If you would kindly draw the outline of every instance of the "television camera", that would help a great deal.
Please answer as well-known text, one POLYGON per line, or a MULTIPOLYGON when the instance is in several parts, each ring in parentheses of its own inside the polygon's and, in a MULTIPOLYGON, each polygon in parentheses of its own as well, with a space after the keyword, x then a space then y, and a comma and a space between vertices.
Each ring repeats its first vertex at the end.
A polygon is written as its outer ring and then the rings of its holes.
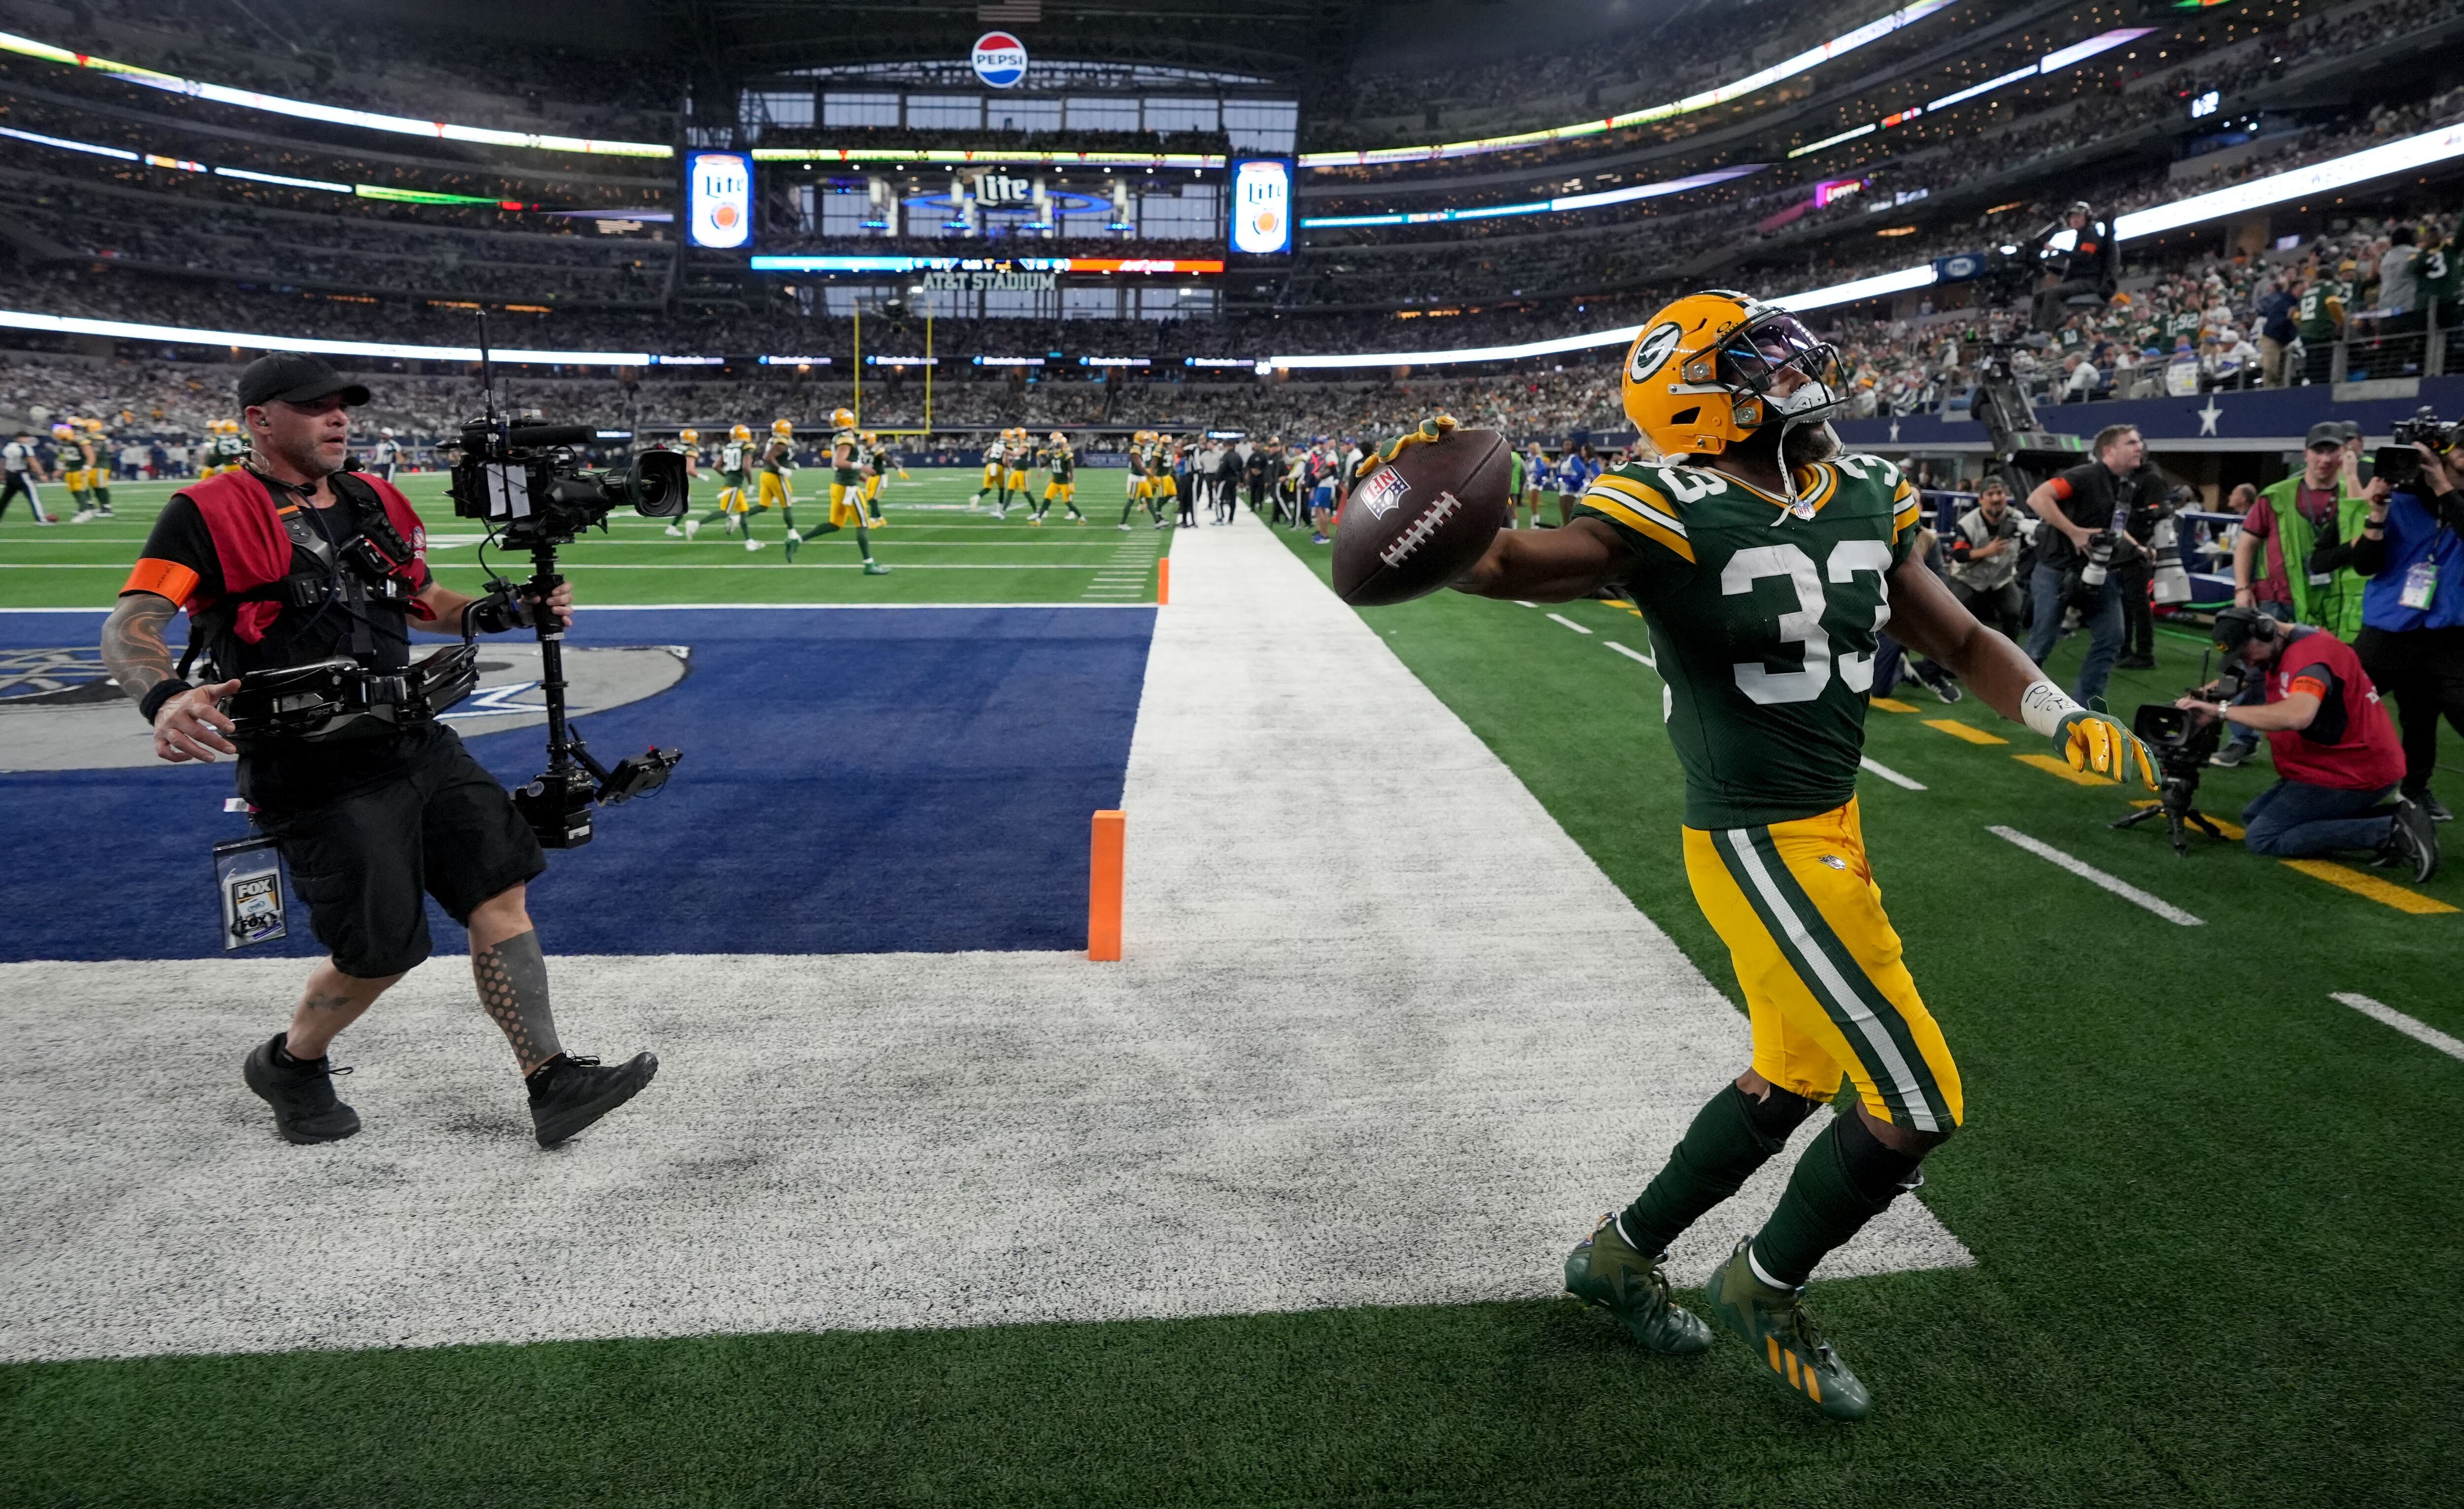
POLYGON ((2421 456, 2414 446, 2425 446, 2442 455, 2457 443, 2460 426, 2439 421, 2433 408, 2424 405, 2410 419, 2398 421, 2391 426, 2390 443, 2374 450, 2372 458, 2372 479, 2386 479, 2393 489, 2410 491, 2419 484, 2421 456))
MULTIPOLYGON (((2108 824, 2118 830, 2161 818, 2177 855, 2188 855, 2188 830, 2193 827, 2212 838, 2224 840, 2222 829, 2192 805, 2205 766, 2220 745, 2224 726, 2218 720, 2205 719, 2168 703, 2143 703, 2134 713, 2133 731, 2154 754, 2158 774, 2158 799, 2155 805, 2138 810, 2108 824)), ((2192 690, 2204 700, 2231 703, 2242 691, 2244 683, 2240 669, 2229 665, 2219 675, 2192 690)))
MULTIPOLYGON (((533 571, 520 584, 492 573, 486 601, 472 607, 473 616, 487 612, 500 623, 517 623, 515 604, 523 595, 540 603, 564 580, 556 570, 556 551, 627 504, 645 517, 676 517, 688 508, 689 487, 685 456, 665 450, 643 451, 623 468, 593 470, 584 465, 584 448, 600 442, 631 438, 628 432, 605 432, 588 426, 519 426, 500 419, 492 412, 464 426, 449 485, 456 514, 484 522, 493 542, 530 554, 533 571)), ((543 609, 533 623, 541 653, 540 686, 548 714, 548 769, 513 794, 514 802, 545 848, 572 848, 591 842, 594 805, 621 803, 664 787, 682 752, 654 747, 606 767, 592 756, 568 718, 561 658, 562 625, 543 609)))

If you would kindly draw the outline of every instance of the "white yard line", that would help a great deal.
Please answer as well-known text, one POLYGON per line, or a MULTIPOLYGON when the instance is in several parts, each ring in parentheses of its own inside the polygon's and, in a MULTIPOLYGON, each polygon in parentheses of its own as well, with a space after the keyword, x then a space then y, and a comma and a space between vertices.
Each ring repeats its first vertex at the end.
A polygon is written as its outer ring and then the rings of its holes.
POLYGON ((1859 764, 1862 769, 1882 778, 1890 783, 1910 791, 1924 791, 1927 789, 1925 785, 1867 756, 1860 756, 1859 764))
POLYGON ((2453 1058, 2464 1061, 2464 1041, 2365 995, 2350 993, 2332 993, 2331 998, 2453 1058))
POLYGON ((1590 628, 1580 624, 1555 612, 1551 612, 1546 616, 1551 620, 1579 634, 1590 636, 1594 631, 1590 628))
POLYGON ((2203 919, 2183 910, 2147 892, 2048 844, 2006 826, 1991 825, 1990 832, 2178 926, 2203 926, 2203 919))
POLYGON ((1656 661, 1651 657, 1615 641, 1603 641, 1604 645, 1615 651, 1639 664, 1656 671, 1656 661))

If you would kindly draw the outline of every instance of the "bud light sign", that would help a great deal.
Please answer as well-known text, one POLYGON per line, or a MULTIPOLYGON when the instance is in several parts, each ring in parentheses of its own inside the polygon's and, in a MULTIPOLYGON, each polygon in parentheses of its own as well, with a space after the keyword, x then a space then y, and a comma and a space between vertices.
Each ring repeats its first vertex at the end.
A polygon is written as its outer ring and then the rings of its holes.
POLYGON ((972 65, 979 77, 988 86, 1004 89, 1017 86, 1024 79, 1028 64, 1027 51, 1023 41, 1008 33, 996 31, 984 33, 975 42, 972 54, 972 65))
POLYGON ((1238 159, 1233 164, 1231 247, 1235 252, 1252 255, 1282 255, 1289 252, 1292 243, 1291 162, 1281 159, 1238 159))
POLYGON ((747 247, 752 235, 753 166, 749 154, 698 150, 687 158, 687 235, 690 245, 702 248, 729 250, 747 247))

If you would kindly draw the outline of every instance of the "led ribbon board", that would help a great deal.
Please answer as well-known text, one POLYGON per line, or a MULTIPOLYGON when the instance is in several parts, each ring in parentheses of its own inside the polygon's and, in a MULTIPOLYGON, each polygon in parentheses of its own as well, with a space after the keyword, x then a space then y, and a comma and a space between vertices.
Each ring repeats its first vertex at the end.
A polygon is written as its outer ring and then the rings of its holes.
MULTIPOLYGON (((2308 198, 2373 180, 2464 157, 2464 121, 2355 153, 2120 216, 2113 222, 2117 240, 2124 242, 2281 203, 2308 198)), ((1513 360, 1630 343, 1641 330, 1639 325, 1515 345, 1360 355, 1276 355, 1265 360, 1273 366, 1290 368, 1422 365, 1513 360)), ((1763 302, 1787 310, 1804 312, 1930 286, 1938 280, 1936 267, 1928 263, 1818 289, 1772 296, 1763 302)))
POLYGON ((78 152, 166 169, 201 173, 281 186, 392 202, 445 205, 485 205, 511 211, 537 210, 543 207, 488 197, 395 188, 384 186, 316 180, 210 164, 194 161, 54 137, 0 125, 0 135, 56 149, 78 152))
POLYGON ((1559 196, 1549 200, 1459 209, 1391 213, 1360 216, 1309 217, 1300 220, 1302 229, 1316 229, 1446 222, 1576 210, 1672 194, 1722 183, 1762 170, 1769 164, 1751 164, 1724 168, 1677 180, 1582 194, 1559 196))
POLYGON ((0 50, 55 63, 95 71, 128 83, 219 103, 329 123, 400 134, 485 144, 602 155, 669 159, 674 149, 663 144, 513 132, 341 108, 204 82, 76 52, 0 32, 0 50))
POLYGON ((1273 256, 1288 254, 1292 247, 1292 167, 1290 162, 1277 157, 1237 160, 1232 172, 1230 245, 1233 252, 1247 255, 1273 256))
POLYGON ((1214 154, 1122 151, 1077 151, 1005 149, 908 148, 757 147, 750 153, 757 162, 860 164, 917 164, 999 166, 1011 164, 1160 167, 1193 169, 1220 169, 1226 165, 1227 157, 1214 154))
POLYGON ((1061 273, 1065 273, 1188 274, 1221 273, 1225 268, 1222 259, 1050 257, 988 258, 935 255, 758 254, 749 259, 754 272, 894 273, 926 271, 1061 273))
POLYGON ((690 245, 705 249, 733 250, 748 246, 752 237, 753 166, 750 158, 738 152, 694 151, 688 155, 686 165, 686 238, 690 245))
POLYGON ((2049 53, 2035 62, 1926 102, 1797 147, 1787 153, 1792 160, 1911 120, 1924 115, 1947 109, 2012 84, 2033 77, 2047 76, 2074 63, 2149 34, 2155 28, 2117 28, 2049 53))
POLYGON ((1297 160, 1303 168, 1376 165, 1484 155, 1612 131, 1685 115, 1736 99, 1801 74, 1945 9, 1954 0, 1919 0, 1881 18, 1730 83, 1674 101, 1600 120, 1512 135, 1425 146, 1305 153, 1297 160))

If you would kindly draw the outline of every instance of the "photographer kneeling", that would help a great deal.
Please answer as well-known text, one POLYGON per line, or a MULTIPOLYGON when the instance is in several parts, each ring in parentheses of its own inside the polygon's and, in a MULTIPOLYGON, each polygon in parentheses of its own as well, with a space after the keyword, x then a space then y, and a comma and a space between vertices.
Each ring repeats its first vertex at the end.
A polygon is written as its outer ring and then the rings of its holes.
POLYGON ((2251 853, 2281 858, 2302 858, 2354 850, 2369 851, 2377 864, 2403 866, 2418 884, 2433 876, 2440 862, 2434 825, 2419 805, 2396 798, 2405 764, 2394 728, 2355 651, 2325 629, 2284 624, 2255 607, 2235 605, 2217 614, 2212 636, 2230 667, 2237 663, 2264 677, 2264 702, 2255 705, 2216 700, 2219 690, 2179 698, 2175 705, 2208 719, 2221 719, 2266 733, 2279 778, 2244 808, 2245 844, 2251 853))
MULTIPOLYGON (((550 1010, 544 958, 525 906, 527 883, 546 868, 542 849, 504 789, 427 710, 424 671, 409 665, 408 623, 444 635, 499 631, 527 624, 543 604, 472 599, 435 584, 426 569, 424 526, 393 485, 345 472, 350 405, 366 404, 369 391, 311 356, 262 357, 243 370, 238 395, 253 452, 247 465, 188 486, 168 500, 102 634, 104 664, 153 727, 157 755, 172 763, 237 754, 236 787, 280 849, 330 959, 311 975, 288 1029, 250 1051, 242 1067, 248 1088, 273 1104, 277 1132, 294 1144, 336 1141, 360 1129, 359 1116, 336 1097, 326 1049, 335 1037, 430 951, 423 891, 468 929, 480 1002, 513 1045, 541 1147, 558 1145, 640 1091, 658 1066, 649 1052, 612 1068, 563 1052, 550 1010), (317 665, 342 657, 366 701, 312 728, 234 741, 235 721, 217 703, 240 691, 249 673, 317 665), (163 628, 184 603, 217 683, 193 687, 175 670, 163 628)), ((570 589, 560 586, 543 606, 570 622, 570 589)))

